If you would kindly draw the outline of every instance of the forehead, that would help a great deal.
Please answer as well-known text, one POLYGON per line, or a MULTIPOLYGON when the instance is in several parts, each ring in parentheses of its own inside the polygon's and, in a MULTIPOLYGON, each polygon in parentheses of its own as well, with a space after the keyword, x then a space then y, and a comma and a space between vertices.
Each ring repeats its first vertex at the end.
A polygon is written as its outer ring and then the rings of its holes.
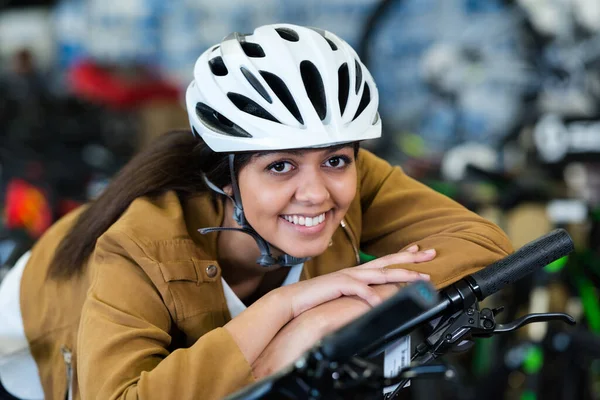
POLYGON ((303 156, 314 153, 325 154, 323 155, 331 154, 343 149, 353 149, 354 145, 352 143, 349 143, 323 148, 290 149, 260 152, 253 154, 253 159, 257 159, 269 156, 286 155, 303 156))

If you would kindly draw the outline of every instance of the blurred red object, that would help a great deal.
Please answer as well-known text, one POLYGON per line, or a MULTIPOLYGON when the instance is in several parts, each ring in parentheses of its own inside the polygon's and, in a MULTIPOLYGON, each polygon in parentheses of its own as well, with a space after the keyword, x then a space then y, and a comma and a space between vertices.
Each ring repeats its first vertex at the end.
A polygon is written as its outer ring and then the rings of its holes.
POLYGON ((58 216, 56 217, 61 217, 76 209, 82 205, 83 204, 79 202, 72 199, 61 199, 58 203, 57 208, 58 216))
POLYGON ((107 105, 116 108, 134 108, 152 100, 166 100, 179 101, 179 91, 176 86, 157 76, 152 74, 146 69, 142 67, 128 70, 105 67, 99 65, 90 60, 83 60, 73 65, 69 72, 69 81, 75 95, 85 99, 107 105))
POLYGON ((33 185, 22 179, 12 179, 7 186, 5 204, 5 223, 7 228, 12 229, 25 229, 32 238, 39 238, 45 230, 49 228, 52 222, 52 214, 50 205, 44 190, 33 185))

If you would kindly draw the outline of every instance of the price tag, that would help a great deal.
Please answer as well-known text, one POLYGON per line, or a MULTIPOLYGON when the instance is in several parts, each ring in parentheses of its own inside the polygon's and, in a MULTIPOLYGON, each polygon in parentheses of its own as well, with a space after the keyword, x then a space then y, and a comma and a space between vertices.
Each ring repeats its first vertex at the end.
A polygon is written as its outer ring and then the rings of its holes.
MULTIPOLYGON (((386 377, 390 377, 396 375, 401 369, 409 366, 411 358, 410 336, 408 335, 399 340, 391 346, 385 350, 384 367, 384 373, 386 377)), ((384 388, 383 393, 386 394, 395 390, 398 385, 393 385, 384 388)), ((405 387, 409 386, 411 382, 408 382, 405 387)))

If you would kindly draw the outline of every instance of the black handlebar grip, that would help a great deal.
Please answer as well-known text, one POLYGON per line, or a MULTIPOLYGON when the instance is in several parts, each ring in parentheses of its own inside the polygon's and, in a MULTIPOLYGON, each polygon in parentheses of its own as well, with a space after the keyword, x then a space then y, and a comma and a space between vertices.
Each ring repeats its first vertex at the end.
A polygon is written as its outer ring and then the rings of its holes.
POLYGON ((502 259, 471 275, 471 279, 479 288, 481 296, 480 300, 492 294, 497 292, 505 286, 513 283, 519 280, 538 269, 542 268, 554 261, 565 256, 574 250, 574 245, 570 236, 564 229, 557 229, 525 245, 514 253, 502 259))
POLYGON ((419 321, 415 318, 438 303, 439 295, 431 283, 424 281, 417 281, 407 286, 383 303, 337 330, 324 337, 321 342, 321 351, 330 361, 344 362, 374 342, 379 340, 395 328, 401 325, 405 328, 405 332, 410 332, 419 321))

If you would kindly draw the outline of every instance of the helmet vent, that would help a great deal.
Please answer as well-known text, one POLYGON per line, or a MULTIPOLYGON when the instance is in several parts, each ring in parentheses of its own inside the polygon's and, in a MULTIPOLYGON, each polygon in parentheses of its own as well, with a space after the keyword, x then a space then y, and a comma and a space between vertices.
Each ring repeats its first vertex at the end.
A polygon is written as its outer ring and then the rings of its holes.
POLYGON ((299 40, 299 36, 297 32, 289 28, 285 28, 281 27, 283 28, 277 28, 275 29, 279 35, 279 36, 285 40, 292 42, 298 42, 299 40))
POLYGON ((327 42, 333 51, 339 50, 336 44, 325 36, 325 31, 321 29, 313 27, 311 27, 309 28, 321 35, 327 42))
POLYGON ((343 63, 338 70, 338 97, 340 110, 340 114, 343 115, 346 108, 347 102, 349 96, 350 84, 349 75, 349 71, 347 63, 343 63))
POLYGON ((334 42, 329 39, 325 37, 324 37, 325 39, 328 43, 332 50, 334 51, 338 50, 338 48, 334 42))
POLYGON ((259 44, 243 41, 241 41, 240 44, 245 54, 249 57, 257 58, 261 58, 265 57, 265 53, 263 49, 259 44))
POLYGON ((242 73, 248 81, 253 87, 267 102, 272 103, 272 99, 266 90, 254 74, 244 67, 239 67, 242 73))
MULTIPOLYGON (((209 106, 199 101, 196 105, 196 114, 202 123, 210 130, 227 135, 238 137, 246 137, 248 138, 253 137, 243 129, 209 106)), ((194 130, 196 134, 198 133, 194 130)))
POLYGON ((370 102, 370 89, 368 84, 365 84, 364 90, 357 110, 356 113, 353 118, 353 121, 360 116, 360 115, 368 105, 370 102))
POLYGON ((268 120, 279 123, 279 121, 258 104, 249 98, 243 95, 236 93, 230 92, 226 95, 238 109, 251 115, 268 120))
POLYGON ((292 95, 283 80, 276 75, 269 72, 264 71, 260 71, 261 76, 263 77, 271 89, 288 110, 301 124, 305 124, 295 101, 292 95))
POLYGON ((325 93, 322 78, 316 66, 311 62, 306 60, 301 62, 300 67, 301 74, 307 95, 321 120, 325 119, 327 113, 325 93))
POLYGON ((220 45, 218 45, 214 46, 211 50, 211 52, 214 52, 220 48, 220 45))
POLYGON ((362 81, 362 69, 359 62, 356 59, 355 61, 356 76, 355 89, 355 93, 357 94, 359 93, 362 81))
POLYGON ((208 64, 211 71, 214 75, 219 76, 225 76, 229 73, 225 65, 221 56, 219 56, 209 60, 208 64))

